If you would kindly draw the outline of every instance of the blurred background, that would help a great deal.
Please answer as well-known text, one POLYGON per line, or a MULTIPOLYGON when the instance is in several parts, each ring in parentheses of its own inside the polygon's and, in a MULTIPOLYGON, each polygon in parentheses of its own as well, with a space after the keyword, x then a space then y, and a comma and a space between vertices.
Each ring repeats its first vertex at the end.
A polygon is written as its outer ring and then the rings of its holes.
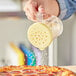
MULTIPOLYGON (((24 12, 23 11, 23 0, 0 0, 0 66, 13 65, 24 65, 22 64, 26 62, 19 63, 20 53, 19 55, 20 49, 18 52, 17 49, 14 49, 11 47, 10 43, 11 42, 16 46, 14 47, 20 48, 18 47, 20 43, 24 44, 29 50, 30 48, 30 44, 27 38, 27 31, 29 27, 33 22, 27 19, 27 18, 24 12), (13 50, 17 50, 15 51, 13 53, 13 50), (9 45, 10 48, 8 48, 9 45), (9 49, 11 48, 13 49, 9 49)), ((64 30, 62 35, 55 40, 53 42, 45 51, 41 52, 41 54, 37 56, 40 57, 40 56, 42 57, 41 60, 42 61, 41 65, 48 65, 52 66, 54 65, 58 66, 71 65, 76 65, 76 54, 75 56, 76 52, 76 15, 74 14, 73 16, 68 19, 64 21, 63 22, 64 26, 64 30)), ((23 60, 24 57, 25 56, 21 56, 23 60)), ((25 52, 21 53, 21 55, 25 54, 23 53, 25 52)), ((39 54, 40 53, 39 51, 41 50, 38 50, 39 54)), ((37 59, 35 62, 37 63, 37 59)), ((35 57, 37 57, 36 54, 35 57)), ((24 61, 26 60, 25 58, 24 61)), ((25 1, 26 3, 26 0, 25 1)))

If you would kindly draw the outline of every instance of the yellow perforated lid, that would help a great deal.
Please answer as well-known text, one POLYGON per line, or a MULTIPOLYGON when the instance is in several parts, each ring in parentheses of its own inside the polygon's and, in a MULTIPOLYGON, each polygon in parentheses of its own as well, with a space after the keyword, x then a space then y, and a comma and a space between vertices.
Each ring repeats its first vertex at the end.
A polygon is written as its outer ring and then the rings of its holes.
POLYGON ((52 40, 52 33, 50 29, 48 28, 49 27, 44 24, 39 22, 37 23, 32 24, 30 27, 29 27, 27 35, 28 35, 28 39, 31 43, 32 45, 40 49, 40 50, 44 50, 45 48, 49 46, 52 40))

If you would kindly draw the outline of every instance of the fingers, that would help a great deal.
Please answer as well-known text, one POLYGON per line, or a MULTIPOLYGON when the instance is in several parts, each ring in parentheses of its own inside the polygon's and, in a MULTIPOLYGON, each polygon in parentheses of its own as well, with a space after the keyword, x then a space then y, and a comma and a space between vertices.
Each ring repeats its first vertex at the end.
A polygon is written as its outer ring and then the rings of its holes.
POLYGON ((37 2, 33 2, 29 1, 30 2, 27 2, 24 8, 24 10, 27 16, 30 20, 36 20, 37 7, 37 2))
POLYGON ((42 14, 43 15, 43 19, 46 19, 51 16, 46 12, 45 13, 45 9, 43 5, 38 6, 38 3, 36 1, 30 0, 26 3, 26 4, 24 8, 25 13, 28 19, 32 20, 33 21, 37 21, 38 20, 37 16, 38 18, 37 14, 38 12, 42 14))

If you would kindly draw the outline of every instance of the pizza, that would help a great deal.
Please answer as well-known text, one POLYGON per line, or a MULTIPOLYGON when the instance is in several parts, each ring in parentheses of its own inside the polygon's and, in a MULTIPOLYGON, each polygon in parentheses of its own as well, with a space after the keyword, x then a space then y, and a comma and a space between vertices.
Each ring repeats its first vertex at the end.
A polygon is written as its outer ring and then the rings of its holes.
POLYGON ((25 65, 21 66, 9 66, 1 67, 0 70, 0 76, 76 76, 76 74, 71 71, 70 71, 66 69, 54 66, 28 66, 25 65))

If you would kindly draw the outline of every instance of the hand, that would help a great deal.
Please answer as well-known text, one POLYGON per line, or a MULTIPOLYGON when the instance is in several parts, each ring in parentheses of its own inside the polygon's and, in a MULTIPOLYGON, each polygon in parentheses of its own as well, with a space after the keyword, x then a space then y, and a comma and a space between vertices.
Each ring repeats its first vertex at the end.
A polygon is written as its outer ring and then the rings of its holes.
POLYGON ((24 12, 25 10, 26 15, 28 18, 29 19, 33 21, 37 21, 37 13, 39 12, 43 14, 43 18, 46 19, 49 17, 53 16, 51 15, 58 16, 59 12, 59 6, 56 0, 29 0, 24 7, 24 12))

